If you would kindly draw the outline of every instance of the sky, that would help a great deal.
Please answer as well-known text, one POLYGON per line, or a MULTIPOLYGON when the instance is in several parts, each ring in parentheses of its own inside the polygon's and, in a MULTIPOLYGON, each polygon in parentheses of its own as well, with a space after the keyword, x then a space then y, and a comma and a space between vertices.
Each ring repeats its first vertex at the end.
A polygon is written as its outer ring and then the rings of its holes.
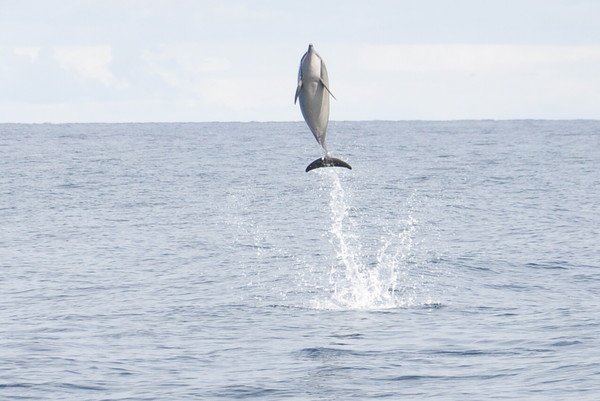
POLYGON ((293 103, 300 59, 311 42, 327 65, 333 95, 330 120, 574 119, 600 119, 600 0, 305 0, 301 1, 261 0, 0 0, 0 123, 255 121, 301 121, 299 106, 293 103))

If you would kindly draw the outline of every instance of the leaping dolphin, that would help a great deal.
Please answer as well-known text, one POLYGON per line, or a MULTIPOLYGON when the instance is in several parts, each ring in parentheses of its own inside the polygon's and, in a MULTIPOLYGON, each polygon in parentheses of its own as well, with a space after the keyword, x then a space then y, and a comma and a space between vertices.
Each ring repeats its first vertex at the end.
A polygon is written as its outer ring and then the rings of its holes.
POLYGON ((338 166, 353 169, 348 163, 329 155, 325 142, 329 115, 329 95, 335 98, 329 89, 328 74, 325 64, 321 58, 314 49, 313 45, 309 44, 308 50, 301 59, 298 76, 298 85, 296 90, 294 104, 299 99, 303 117, 317 141, 322 147, 324 151, 324 156, 314 161, 307 166, 306 172, 317 168, 338 166))

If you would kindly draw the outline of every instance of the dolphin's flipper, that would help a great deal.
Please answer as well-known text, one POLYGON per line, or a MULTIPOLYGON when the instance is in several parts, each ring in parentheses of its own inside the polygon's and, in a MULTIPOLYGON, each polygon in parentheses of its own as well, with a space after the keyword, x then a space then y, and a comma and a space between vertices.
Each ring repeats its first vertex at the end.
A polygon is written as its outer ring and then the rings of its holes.
POLYGON ((327 69, 324 62, 321 62, 320 81, 321 83, 330 95, 336 100, 337 100, 330 90, 328 86, 329 86, 328 74, 327 69))
POLYGON ((325 80, 321 79, 321 83, 330 95, 336 100, 337 100, 330 90, 327 85, 324 81, 325 80))
POLYGON ((352 167, 347 163, 339 159, 331 157, 321 158, 317 159, 308 165, 305 171, 308 172, 314 169, 324 167, 342 167, 352 169, 352 167))
POLYGON ((299 79, 297 89, 295 95, 294 103, 295 105, 297 101, 301 91, 302 87, 302 81, 303 80, 299 79))

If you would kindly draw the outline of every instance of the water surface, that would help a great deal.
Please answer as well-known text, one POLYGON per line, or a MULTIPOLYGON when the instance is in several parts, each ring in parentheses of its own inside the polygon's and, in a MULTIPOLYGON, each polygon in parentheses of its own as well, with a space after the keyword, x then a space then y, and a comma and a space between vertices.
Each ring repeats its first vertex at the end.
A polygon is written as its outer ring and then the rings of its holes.
POLYGON ((304 167, 321 153, 304 123, 75 124, 33 125, 0 124, 0 269, 0 398, 8 400, 94 400, 301 399, 312 400, 363 399, 596 399, 600 389, 600 170, 600 121, 458 121, 454 122, 331 122, 328 143, 333 155, 349 162, 354 169, 319 169, 305 174, 304 167))

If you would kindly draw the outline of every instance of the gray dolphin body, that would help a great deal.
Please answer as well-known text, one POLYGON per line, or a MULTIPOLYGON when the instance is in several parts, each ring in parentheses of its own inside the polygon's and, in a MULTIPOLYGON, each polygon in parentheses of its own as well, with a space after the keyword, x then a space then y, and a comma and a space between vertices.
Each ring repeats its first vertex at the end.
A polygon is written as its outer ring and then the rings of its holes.
POLYGON ((300 106, 304 119, 317 141, 322 147, 324 151, 324 156, 314 161, 306 167, 306 172, 319 167, 331 167, 336 166, 352 169, 349 164, 339 159, 331 157, 327 150, 326 141, 326 137, 329 115, 329 95, 333 96, 329 89, 328 73, 324 62, 314 49, 313 45, 310 44, 308 50, 301 59, 298 77, 298 85, 296 91, 294 103, 299 100, 300 106))

